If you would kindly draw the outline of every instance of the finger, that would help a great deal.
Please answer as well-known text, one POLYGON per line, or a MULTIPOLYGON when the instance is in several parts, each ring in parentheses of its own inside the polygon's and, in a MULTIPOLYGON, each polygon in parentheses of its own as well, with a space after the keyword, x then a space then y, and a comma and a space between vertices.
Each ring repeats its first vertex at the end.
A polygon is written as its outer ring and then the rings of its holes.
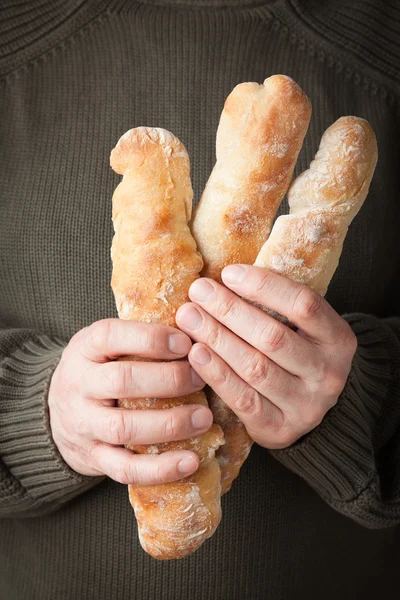
POLYGON ((180 307, 177 323, 189 332, 195 341, 204 343, 223 359, 235 372, 244 381, 279 407, 283 408, 291 398, 298 396, 304 386, 301 380, 283 369, 263 354, 248 344, 218 322, 201 308, 193 304, 188 303, 180 307))
POLYGON ((260 442, 265 446, 265 442, 274 446, 279 439, 279 434, 284 424, 285 418, 281 410, 240 378, 218 355, 205 345, 195 343, 189 354, 189 360, 210 386, 239 418, 244 424, 249 434, 255 441, 260 442))
MULTIPOLYGON (((288 327, 256 307, 250 304, 222 285, 212 280, 202 278, 193 283, 189 291, 190 298, 205 309, 210 314, 241 338, 270 358, 278 365, 294 375, 306 378, 311 378, 319 374, 320 366, 320 359, 315 346, 288 327)), ((177 315, 178 326, 180 321, 177 315)))
POLYGON ((213 421, 213 415, 208 407, 196 405, 186 405, 172 408, 156 410, 134 410, 96 406, 92 412, 91 417, 84 425, 85 431, 80 431, 80 433, 91 439, 117 445, 130 445, 154 444, 186 439, 197 436, 210 428, 213 421))
POLYGON ((188 337, 175 329, 165 325, 143 323, 118 319, 105 319, 96 322, 89 326, 81 337, 77 337, 80 352, 89 360, 102 363, 120 356, 133 355, 148 358, 171 360, 188 355, 192 343, 188 337))
POLYGON ((105 444, 95 444, 91 452, 91 457, 98 470, 118 482, 123 484, 144 485, 155 485, 175 481, 187 476, 196 471, 199 465, 199 459, 195 452, 183 451, 166 452, 159 455, 137 455, 126 449, 115 447, 105 444))
POLYGON ((223 270, 221 276, 224 283, 236 293, 251 301, 256 302, 285 316, 308 336, 321 344, 334 344, 341 343, 342 339, 348 334, 348 324, 333 309, 324 298, 306 286, 295 282, 283 276, 263 268, 245 265, 230 265, 223 270))
POLYGON ((186 361, 158 362, 159 363, 132 361, 113 361, 100 365, 95 365, 91 368, 86 370, 83 376, 81 386, 81 392, 83 396, 100 400, 104 399, 139 398, 145 397, 166 398, 181 396, 198 391, 204 387, 204 383, 186 361))

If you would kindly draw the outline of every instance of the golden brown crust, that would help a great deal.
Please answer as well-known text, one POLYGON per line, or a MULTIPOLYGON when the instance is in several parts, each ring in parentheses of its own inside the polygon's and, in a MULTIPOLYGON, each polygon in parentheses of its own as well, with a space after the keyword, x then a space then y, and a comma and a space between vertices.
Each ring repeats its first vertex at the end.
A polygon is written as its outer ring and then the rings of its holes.
POLYGON ((187 224, 190 217, 193 193, 190 181, 190 164, 186 150, 179 140, 170 133, 161 129, 140 127, 129 131, 122 137, 111 154, 111 166, 119 173, 125 173, 113 196, 113 217, 115 233, 112 244, 111 255, 113 262, 112 285, 120 318, 148 322, 157 322, 175 326, 175 313, 178 307, 187 300, 187 292, 191 283, 198 275, 203 263, 187 224))
POLYGON ((217 449, 216 454, 221 471, 221 495, 228 492, 234 480, 238 475, 241 467, 250 453, 253 442, 248 433, 244 425, 236 415, 210 387, 207 391, 207 396, 210 408, 214 416, 214 422, 220 426, 223 432, 225 443, 217 449))
POLYGON ((374 132, 367 121, 353 116, 347 116, 339 119, 326 130, 321 139, 320 147, 308 170, 298 176, 289 189, 288 195, 290 214, 279 217, 276 221, 270 236, 260 251, 255 263, 284 275, 295 281, 308 285, 322 296, 326 293, 329 283, 337 267, 345 237, 350 223, 361 207, 367 195, 377 160, 377 146, 374 132))
MULTIPOLYGON (((175 326, 175 314, 180 305, 187 301, 190 284, 196 279, 203 264, 187 224, 191 214, 192 193, 189 160, 185 148, 177 138, 165 130, 140 127, 129 131, 121 138, 111 155, 111 167, 124 176, 113 195, 113 217, 115 233, 111 253, 113 263, 112 286, 120 318, 148 322, 156 322, 175 326)), ((220 497, 220 471, 214 452, 223 442, 222 430, 215 424, 204 434, 189 440, 146 446, 126 446, 138 453, 158 453, 176 449, 189 449, 199 452, 200 466, 196 473, 182 480, 166 484, 147 486, 129 486, 129 497, 138 522, 139 539, 143 548, 152 556, 159 559, 181 558, 196 550, 215 530, 221 518, 220 497)), ((159 409, 186 404, 207 404, 205 393, 199 392, 185 397, 162 399, 120 399, 117 405, 131 409, 159 409)), ((127 355, 120 360, 138 360, 127 355)))
MULTIPOLYGON (((252 264, 270 232, 276 213, 289 184, 311 115, 311 104, 299 86, 289 76, 275 75, 265 80, 263 84, 245 83, 236 86, 225 102, 217 133, 217 160, 192 221, 192 231, 204 259, 204 267, 201 274, 219 281, 222 269, 229 264, 236 263, 252 264)), ((224 430, 225 443, 217 452, 221 470, 222 493, 227 492, 251 449, 252 441, 241 421, 212 390, 208 396, 215 420, 224 430)))
POLYGON ((219 280, 221 271, 225 266, 236 262, 253 263, 262 245, 269 235, 276 212, 289 184, 304 137, 307 130, 311 112, 310 102, 296 83, 287 76, 275 75, 264 81, 263 86, 256 83, 243 83, 235 87, 225 102, 218 129, 216 147, 217 160, 192 221, 192 231, 204 261, 203 275, 219 280))
POLYGON ((198 470, 190 477, 180 480, 178 488, 172 484, 166 484, 151 486, 129 486, 129 495, 138 523, 139 537, 142 547, 152 556, 161 560, 182 558, 189 555, 199 548, 203 541, 213 534, 221 519, 221 512, 215 509, 217 490, 219 499, 220 487, 216 489, 215 482, 220 479, 220 470, 217 462, 214 458, 206 464, 201 464, 198 470))
MULTIPOLYGON (((371 127, 365 120, 350 116, 341 118, 326 130, 322 138, 319 150, 309 169, 299 176, 290 187, 288 195, 290 214, 279 217, 276 221, 269 237, 258 254, 255 265, 265 267, 284 275, 295 281, 308 285, 318 293, 324 295, 338 264, 346 234, 351 221, 360 209, 367 195, 377 160, 377 147, 375 135, 371 127)), ((223 493, 229 489, 247 455, 245 430, 238 419, 228 417, 221 412, 221 402, 214 392, 208 399, 215 416, 215 420, 223 429, 226 442, 216 453, 221 467, 221 481, 223 493)), ((264 310, 291 327, 287 318, 260 306, 264 310)))

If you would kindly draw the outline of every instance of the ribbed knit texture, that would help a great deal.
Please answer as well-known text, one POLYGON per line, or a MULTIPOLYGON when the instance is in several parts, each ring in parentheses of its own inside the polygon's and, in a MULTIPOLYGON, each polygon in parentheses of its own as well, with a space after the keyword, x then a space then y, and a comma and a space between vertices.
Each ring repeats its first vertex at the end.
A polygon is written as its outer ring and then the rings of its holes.
POLYGON ((328 3, 324 3, 319 0, 292 0, 291 2, 300 17, 309 25, 310 29, 329 39, 339 46, 353 52, 356 56, 365 60, 372 66, 400 83, 400 48, 399 43, 400 2, 388 2, 383 4, 374 0, 332 0, 328 3), (375 43, 370 43, 372 38, 375 43))
POLYGON ((300 475, 326 499, 329 504, 362 524, 372 528, 390 525, 399 520, 400 502, 400 492, 392 492, 400 486, 400 446, 399 442, 400 404, 398 397, 400 354, 399 335, 395 333, 400 327, 399 321, 391 327, 384 321, 359 315, 348 315, 347 318, 357 336, 359 347, 354 360, 353 368, 339 402, 324 419, 319 427, 296 444, 282 452, 274 451, 274 455, 284 464, 300 475), (390 445, 390 453, 386 452, 388 440, 394 440, 394 445, 390 445))
MULTIPOLYGON (((393 599, 398 598, 400 553, 400 302, 398 256, 400 130, 399 103, 400 12, 396 0, 331 0, 148 0, 2 0, 0 8, 0 600, 303 600, 393 599), (340 265, 329 289, 328 300, 351 324, 360 344, 344 392, 318 428, 288 449, 272 452, 255 445, 231 491, 223 499, 223 520, 216 534, 193 555, 181 561, 159 562, 144 554, 138 542, 136 522, 124 487, 109 480, 79 476, 64 463, 52 439, 46 401, 51 377, 67 342, 76 331, 98 319, 117 316, 110 287, 111 197, 119 178, 109 168, 109 153, 122 133, 138 125, 166 127, 183 140, 190 154, 196 203, 215 161, 215 132, 225 98, 237 82, 262 80, 274 73, 285 73, 296 79, 313 101, 313 119, 295 173, 307 168, 325 128, 341 115, 352 114, 369 119, 378 136, 379 160, 368 200, 349 230, 340 265)), ((285 200, 279 213, 288 211, 285 200)))
POLYGON ((32 517, 37 510, 41 514, 45 508, 52 511, 62 502, 96 484, 100 478, 83 477, 69 468, 60 455, 51 437, 46 400, 50 377, 58 362, 64 346, 59 340, 52 341, 44 335, 40 336, 22 329, 9 330, 1 329, 0 334, 0 387, 1 393, 0 426, 0 517, 11 517, 17 514, 23 516, 26 511, 32 517))

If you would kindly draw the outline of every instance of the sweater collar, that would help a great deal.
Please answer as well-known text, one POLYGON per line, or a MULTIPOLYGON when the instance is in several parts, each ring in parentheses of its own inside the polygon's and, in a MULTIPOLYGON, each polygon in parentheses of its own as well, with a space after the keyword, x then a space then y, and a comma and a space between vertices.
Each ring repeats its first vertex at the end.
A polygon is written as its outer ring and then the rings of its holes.
MULTIPOLYGON (((185 8, 228 8, 230 7, 235 8, 255 7, 268 6, 282 2, 282 0, 138 0, 138 3, 145 4, 163 6, 169 6, 185 8)), ((137 1, 135 0, 110 0, 110 4, 128 4, 137 1)))

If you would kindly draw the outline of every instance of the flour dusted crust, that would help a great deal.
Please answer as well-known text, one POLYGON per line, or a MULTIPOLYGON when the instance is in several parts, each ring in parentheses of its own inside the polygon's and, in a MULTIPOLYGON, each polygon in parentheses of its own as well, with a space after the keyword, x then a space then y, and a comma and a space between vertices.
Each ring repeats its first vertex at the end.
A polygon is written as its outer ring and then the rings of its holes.
MULTIPOLYGON (((299 283, 307 285, 322 296, 326 293, 329 284, 337 267, 349 225, 362 206, 367 196, 377 160, 377 145, 374 131, 366 120, 352 116, 347 116, 339 119, 324 132, 319 149, 308 170, 297 177, 289 189, 288 196, 290 214, 280 216, 275 222, 269 237, 262 247, 254 264, 281 274, 299 283)), ((243 446, 243 434, 238 423, 235 433, 231 434, 231 420, 217 416, 214 420, 220 424, 224 432, 226 444, 216 452, 221 468, 222 491, 226 491, 238 473, 251 447, 246 451, 243 446), (244 460, 240 464, 240 451, 244 460)), ((262 306, 256 305, 291 327, 287 318, 262 306)), ((210 397, 209 402, 213 412, 216 399, 210 397)))
MULTIPOLYGON (((307 98, 296 84, 288 77, 277 75, 266 80, 262 87, 254 83, 239 84, 227 99, 217 132, 217 160, 193 219, 193 232, 205 263, 201 275, 220 280, 221 271, 227 264, 242 263, 265 267, 309 286, 323 296, 338 264, 348 226, 366 198, 377 159, 376 139, 372 128, 365 120, 350 116, 341 118, 324 132, 319 150, 309 169, 295 180, 289 191, 290 214, 279 217, 272 228, 277 209, 287 189, 307 129, 311 111, 307 98)), ((243 424, 212 390, 207 396, 216 421, 224 431, 225 443, 216 453, 221 469, 222 494, 228 491, 250 451, 252 442, 243 424)), ((286 318, 273 311, 259 307, 290 326, 286 318)))
MULTIPOLYGON (((164 129, 139 127, 123 135, 112 152, 110 160, 112 168, 124 177, 113 194, 113 220, 115 233, 111 250, 113 270, 111 283, 120 319, 175 325, 175 314, 180 305, 188 300, 188 289, 201 270, 203 263, 187 223, 191 216, 192 196, 189 159, 183 144, 173 135, 164 129)), ((192 449, 199 453, 200 467, 193 475, 179 481, 166 484, 143 486, 129 485, 129 497, 137 518, 140 543, 146 552, 157 559, 170 559, 181 558, 193 552, 209 537, 213 534, 221 519, 221 475, 215 452, 223 442, 222 430, 215 423, 205 434, 188 440, 147 446, 127 446, 135 452, 156 454, 175 449, 192 449)), ((183 404, 208 404, 203 391, 185 397, 162 399, 119 399, 119 406, 131 409, 164 409, 183 404)), ((137 357, 126 356, 121 360, 144 360, 137 357)))
POLYGON ((235 87, 226 100, 218 128, 216 144, 216 163, 208 181, 192 221, 192 231, 204 261, 203 275, 220 281, 220 273, 226 265, 239 262, 252 264, 270 232, 275 215, 290 182, 298 154, 308 127, 311 113, 311 104, 299 86, 289 76, 275 75, 265 80, 263 84, 253 83, 242 83, 235 87))
MULTIPOLYGON (((192 223, 193 234, 203 255, 204 265, 187 224, 191 216, 192 189, 190 184, 189 161, 185 148, 170 132, 156 128, 136 128, 123 135, 111 155, 111 166, 124 177, 113 196, 113 216, 115 232, 112 247, 113 272, 112 285, 120 318, 175 325, 175 311, 186 301, 188 288, 199 274, 219 280, 222 269, 230 263, 246 263, 269 268, 307 286, 324 295, 338 263, 349 224, 365 201, 377 159, 375 134, 367 122, 356 117, 342 117, 324 132, 319 150, 309 169, 299 176, 289 189, 290 214, 279 217, 270 231, 277 209, 288 187, 312 111, 306 96, 290 78, 278 75, 266 80, 262 86, 254 83, 239 84, 227 99, 217 132, 217 160, 192 223)), ((252 441, 240 420, 211 389, 208 396, 215 422, 207 433, 189 440, 148 446, 127 446, 135 452, 155 454, 172 449, 192 449, 200 455, 200 467, 192 476, 171 484, 148 486, 129 486, 129 495, 138 523, 140 543, 148 553, 159 559, 184 557, 197 549, 215 530, 221 518, 220 495, 228 490, 250 452, 252 441)), ((118 406, 134 409, 164 408, 187 403, 208 404, 204 392, 185 397, 170 399, 121 399, 118 406)), ((123 360, 144 360, 137 357, 124 357, 123 360)))
POLYGON ((256 266, 266 267, 295 281, 309 286, 321 295, 325 295, 330 281, 338 265, 345 237, 350 223, 361 207, 367 195, 377 160, 377 147, 375 135, 372 128, 366 120, 352 116, 347 116, 339 119, 326 130, 321 139, 320 147, 308 170, 299 175, 289 189, 288 196, 290 214, 281 216, 276 220, 269 238, 260 251, 255 262, 256 266))
POLYGON ((168 131, 158 128, 138 127, 127 132, 122 136, 111 154, 111 166, 117 173, 125 175, 113 194, 113 218, 115 234, 112 242, 111 255, 113 263, 112 284, 119 316, 123 319, 163 323, 174 326, 176 309, 187 300, 187 293, 190 285, 198 275, 203 263, 187 224, 191 216, 193 192, 191 187, 189 158, 183 144, 168 131))
POLYGON ((223 431, 225 442, 218 450, 216 454, 221 472, 221 494, 226 493, 230 488, 234 480, 238 475, 241 467, 249 455, 253 442, 243 424, 236 415, 218 395, 211 389, 208 389, 207 395, 209 406, 213 413, 214 417, 214 422, 220 426, 223 431))
POLYGON ((140 543, 145 551, 155 558, 161 559, 172 558, 182 558, 197 550, 204 541, 213 534, 220 520, 220 514, 216 508, 217 498, 220 499, 220 486, 215 483, 220 480, 220 471, 217 460, 214 458, 203 465, 191 476, 179 481, 179 485, 167 484, 148 486, 129 486, 129 496, 137 518, 140 543))
MULTIPOLYGON (((311 104, 301 88, 289 77, 282 75, 274 75, 265 80, 262 85, 252 82, 237 85, 226 100, 217 131, 216 150, 217 160, 192 220, 192 231, 205 263, 201 275, 220 281, 221 272, 226 265, 234 263, 252 264, 270 232, 278 208, 289 185, 300 149, 307 130, 311 114, 311 104)), ((251 448, 252 441, 241 421, 213 391, 207 396, 216 421, 224 431, 225 443, 217 452, 221 472, 222 494, 229 490, 251 448)))

